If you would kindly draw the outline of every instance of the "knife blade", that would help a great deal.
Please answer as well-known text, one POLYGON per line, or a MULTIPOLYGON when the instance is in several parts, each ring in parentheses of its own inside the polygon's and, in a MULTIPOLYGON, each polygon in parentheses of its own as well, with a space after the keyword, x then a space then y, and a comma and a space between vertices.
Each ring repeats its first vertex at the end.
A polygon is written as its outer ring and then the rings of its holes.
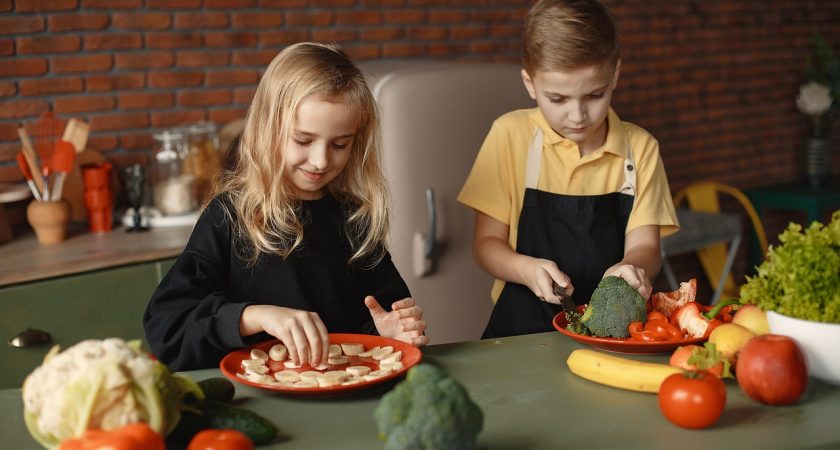
POLYGON ((567 290, 555 282, 554 284, 553 291, 554 294, 560 298, 561 305, 566 312, 569 313, 577 312, 577 308, 571 297, 568 293, 567 290))

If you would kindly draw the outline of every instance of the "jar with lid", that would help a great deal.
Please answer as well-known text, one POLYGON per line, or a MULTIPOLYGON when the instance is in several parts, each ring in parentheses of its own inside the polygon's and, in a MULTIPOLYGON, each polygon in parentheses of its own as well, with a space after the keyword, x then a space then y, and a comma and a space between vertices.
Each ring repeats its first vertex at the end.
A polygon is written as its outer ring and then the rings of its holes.
POLYGON ((184 173, 194 176, 196 196, 200 202, 206 201, 216 177, 219 173, 221 165, 221 159, 218 149, 218 136, 215 125, 210 122, 201 122, 184 128, 187 148, 184 163, 184 173))
POLYGON ((194 176, 184 172, 185 143, 183 134, 176 131, 164 131, 153 134, 154 144, 152 162, 151 179, 153 186, 153 197, 155 207, 164 215, 179 215, 189 213, 197 209, 197 205, 194 187, 194 176))

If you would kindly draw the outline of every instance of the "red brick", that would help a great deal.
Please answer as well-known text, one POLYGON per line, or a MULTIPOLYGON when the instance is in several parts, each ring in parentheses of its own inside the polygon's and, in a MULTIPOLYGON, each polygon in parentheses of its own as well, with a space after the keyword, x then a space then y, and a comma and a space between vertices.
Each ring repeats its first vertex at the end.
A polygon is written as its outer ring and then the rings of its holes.
POLYGON ((312 0, 312 6, 316 8, 330 9, 331 8, 342 8, 351 6, 355 5, 360 1, 356 0, 312 0))
POLYGON ((487 27, 480 25, 461 25, 463 26, 455 27, 450 29, 450 34, 453 39, 472 39, 487 36, 487 27))
POLYGON ((260 11, 261 12, 244 12, 234 13, 232 17, 233 28, 261 29, 259 28, 272 28, 280 26, 283 22, 283 14, 260 11))
POLYGON ((490 25, 490 36, 495 37, 507 37, 518 38, 522 33, 522 27, 519 25, 505 24, 500 25, 490 25))
POLYGON ((199 9, 201 5, 201 0, 146 0, 146 6, 151 9, 199 9))
POLYGON ((252 87, 248 88, 241 88, 235 89, 234 94, 234 104, 249 104, 252 100, 255 93, 256 87, 252 87))
POLYGON ((429 21, 432 23, 455 23, 467 21, 469 14, 467 11, 461 10, 431 10, 429 13, 429 21))
POLYGON ((345 50, 352 59, 357 61, 382 58, 382 52, 378 45, 362 45, 351 45, 345 46, 345 50))
POLYGON ((198 86, 202 84, 204 79, 203 73, 199 72, 149 72, 149 86, 157 88, 187 87, 192 86, 198 86))
POLYGON ((0 140, 7 141, 13 141, 18 140, 18 133, 17 135, 18 123, 8 122, 6 123, 0 123, 0 140))
POLYGON ((11 39, 0 39, 0 55, 5 56, 14 55, 14 41, 11 39))
POLYGON ((112 13, 112 29, 124 29, 151 30, 168 29, 171 25, 172 21, 172 17, 171 13, 157 12, 135 13, 124 13, 112 13))
POLYGON ((108 33, 106 34, 89 34, 84 36, 84 44, 85 50, 127 49, 140 48, 142 47, 141 33, 108 33))
POLYGON ((78 5, 78 0, 15 0, 15 12, 36 12, 75 9, 78 5))
POLYGON ((425 45, 413 44, 394 43, 392 44, 387 44, 383 46, 383 56, 387 58, 394 58, 416 56, 425 54, 426 50, 425 45))
POLYGON ((97 111, 113 110, 115 105, 114 97, 102 95, 80 95, 78 96, 67 96, 59 97, 54 100, 54 107, 56 112, 61 113, 75 113, 97 111))
POLYGON ((395 11, 386 11, 384 14, 384 22, 390 24, 404 24, 419 23, 425 20, 427 13, 422 10, 399 10, 395 11))
POLYGON ((438 27, 413 27, 408 30, 408 36, 410 40, 443 40, 446 36, 446 28, 438 27))
POLYGON ((254 47, 257 41, 257 37, 255 33, 245 32, 235 32, 231 33, 227 32, 209 32, 205 34, 205 45, 209 47, 226 47, 241 48, 254 47))
POLYGON ((13 16, 11 17, 0 17, 0 34, 13 34, 37 32, 45 29, 45 22, 43 17, 39 16, 13 16))
POLYGON ((132 93, 123 93, 118 96, 118 103, 120 108, 129 110, 134 109, 146 109, 167 108, 174 105, 174 95, 170 92, 136 92, 132 93))
POLYGON ((85 84, 87 91, 107 91, 116 90, 139 89, 145 87, 145 79, 143 73, 132 73, 128 74, 108 75, 99 75, 86 77, 85 84))
POLYGON ((334 19, 333 14, 329 12, 310 12, 287 12, 286 17, 286 24, 292 26, 324 26, 332 24, 334 19))
POLYGON ((17 54, 56 53, 72 52, 80 50, 81 46, 81 41, 79 36, 71 35, 56 35, 52 36, 20 37, 16 39, 17 43, 17 54))
POLYGON ((226 89, 204 89, 192 91, 182 91, 178 92, 177 97, 178 104, 182 106, 192 107, 199 106, 204 106, 227 105, 231 103, 232 97, 231 92, 226 89))
POLYGON ((364 10, 362 11, 344 11, 336 13, 336 23, 342 25, 376 25, 382 23, 382 13, 374 10, 364 10))
POLYGON ((119 69, 136 69, 163 68, 172 67, 174 63, 175 59, 172 52, 164 51, 140 51, 138 52, 133 52, 119 53, 115 54, 115 66, 119 69))
POLYGON ((0 61, 0 77, 23 76, 33 76, 43 74, 47 72, 47 60, 43 58, 17 58, 11 59, 5 58, 0 61))
POLYGON ((256 0, 205 0, 205 8, 226 9, 237 9, 250 8, 256 6, 257 2, 256 0))
POLYGON ((360 39, 363 41, 377 41, 398 40, 404 38, 404 33, 403 28, 397 27, 386 27, 384 28, 362 28, 360 34, 360 39))
POLYGON ((224 124, 246 117, 247 112, 247 108, 223 108, 221 109, 213 109, 209 111, 209 120, 215 123, 224 124))
POLYGON ((205 114, 204 110, 182 110, 180 111, 172 111, 152 112, 152 117, 151 119, 153 127, 169 127, 193 123, 205 120, 205 114))
POLYGON ((256 71, 246 70, 226 70, 224 71, 211 71, 206 74, 206 84, 209 86, 220 86, 247 85, 256 84, 260 78, 256 71))
POLYGON ((88 30, 99 30, 107 28, 109 22, 109 18, 107 14, 97 13, 72 13, 68 14, 55 14, 48 16, 48 23, 50 31, 58 32, 65 31, 88 30))
POLYGON ((4 101, 3 106, 0 110, 0 119, 16 119, 35 116, 49 110, 49 105, 44 99, 26 99, 28 100, 4 101))
POLYGON ((154 140, 151 133, 146 132, 133 133, 130 132, 126 133, 120 133, 120 144, 121 148, 137 150, 135 149, 151 150, 154 145, 154 140))
MULTIPOLYGON (((244 50, 246 51, 234 50, 232 58, 233 65, 241 65, 264 66, 268 65, 278 54, 278 50, 244 50)), ((261 34, 261 41, 262 45, 268 45, 263 39, 263 34, 261 34)))
POLYGON ((363 0, 364 6, 373 8, 392 7, 403 7, 408 3, 403 0, 363 0))
POLYGON ((116 135, 94 135, 89 138, 87 145, 89 147, 101 151, 107 151, 116 149, 118 145, 118 139, 116 135))
POLYGON ((197 50, 195 51, 178 51, 176 56, 177 66, 180 67, 210 67, 227 66, 230 60, 230 56, 227 51, 207 51, 197 50))
POLYGON ((227 28, 229 21, 227 13, 221 12, 198 12, 182 13, 180 12, 175 14, 175 28, 182 29, 198 29, 227 28))
POLYGON ((51 63, 51 71, 54 73, 68 73, 91 72, 107 71, 113 67, 113 63, 112 56, 108 54, 92 54, 90 55, 58 56, 52 58, 51 63))
POLYGON ((300 8, 304 7, 308 5, 308 0, 260 0, 260 6, 264 8, 278 8, 282 9, 295 8, 300 8))
POLYGON ((264 32, 260 33, 260 42, 262 46, 285 46, 299 42, 309 40, 309 33, 305 30, 287 30, 285 31, 280 31, 264 32))
POLYGON ((11 96, 17 94, 17 87, 15 82, 9 81, 0 81, 0 97, 6 97, 11 96))
POLYGON ((146 128, 149 124, 148 114, 144 112, 133 112, 131 113, 117 113, 102 115, 98 115, 90 117, 90 127, 91 131, 106 131, 126 129, 146 128))
POLYGON ((82 79, 77 77, 64 77, 60 78, 52 77, 51 78, 31 79, 20 80, 20 90, 21 94, 26 96, 78 92, 82 91, 83 87, 82 79))
POLYGON ((335 42, 337 43, 350 42, 358 40, 358 36, 356 30, 344 29, 313 29, 311 35, 311 40, 319 42, 335 42))
POLYGON ((85 8, 94 9, 136 9, 142 7, 142 0, 83 0, 85 8))
POLYGON ((468 52, 468 46, 464 44, 433 43, 428 45, 428 55, 436 57, 445 57, 462 55, 468 52))
POLYGON ((194 48, 202 46, 203 43, 202 34, 195 32, 148 32, 146 35, 146 46, 149 48, 161 48, 165 49, 184 48, 194 48))
POLYGON ((0 11, 11 11, 12 9, 12 0, 0 0, 0 11))

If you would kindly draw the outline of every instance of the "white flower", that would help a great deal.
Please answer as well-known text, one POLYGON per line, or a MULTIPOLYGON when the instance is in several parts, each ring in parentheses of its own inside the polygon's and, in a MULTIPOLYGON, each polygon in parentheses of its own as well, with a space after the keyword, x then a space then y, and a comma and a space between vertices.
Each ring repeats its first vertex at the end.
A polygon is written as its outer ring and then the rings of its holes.
POLYGON ((816 82, 811 82, 801 86, 799 94, 796 100, 796 103, 800 111, 810 116, 819 116, 827 112, 831 105, 832 100, 829 88, 816 82))

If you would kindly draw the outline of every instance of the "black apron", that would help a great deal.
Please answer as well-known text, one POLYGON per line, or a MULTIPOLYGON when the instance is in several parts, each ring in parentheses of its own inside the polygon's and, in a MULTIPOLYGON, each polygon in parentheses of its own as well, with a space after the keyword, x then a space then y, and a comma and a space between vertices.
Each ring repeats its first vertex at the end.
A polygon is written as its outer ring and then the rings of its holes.
MULTIPOLYGON (((622 259, 624 254, 625 232, 635 195, 635 170, 632 152, 629 148, 625 166, 625 181, 618 192, 591 196, 579 196, 556 194, 536 189, 542 150, 542 132, 538 128, 529 151, 526 173, 526 188, 518 225, 516 253, 551 260, 569 277, 574 287, 573 299, 578 305, 587 303, 606 270, 622 259)), ((562 310, 560 306, 540 300, 526 285, 506 282, 483 334, 483 339, 551 331, 553 317, 562 310)))

